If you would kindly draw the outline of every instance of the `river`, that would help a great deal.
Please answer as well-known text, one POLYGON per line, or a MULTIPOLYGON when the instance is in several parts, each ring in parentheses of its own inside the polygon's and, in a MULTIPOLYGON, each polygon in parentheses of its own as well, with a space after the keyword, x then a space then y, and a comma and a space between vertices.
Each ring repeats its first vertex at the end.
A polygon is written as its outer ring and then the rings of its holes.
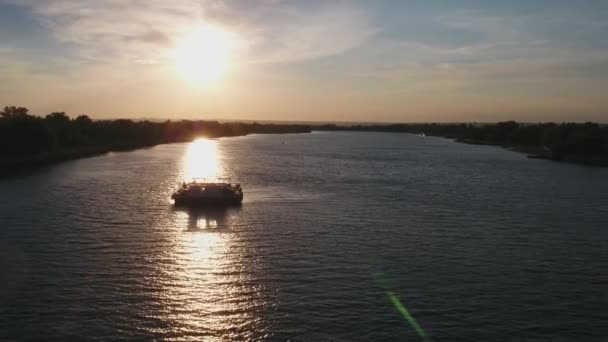
POLYGON ((403 134, 341 132, 315 132, 311 134, 259 135, 165 145, 73 161, 0 181, 0 340, 32 340, 137 339, 141 340, 250 341, 603 341, 608 335, 608 169, 527 159, 525 155, 495 147, 459 144, 446 139, 403 134), (173 209, 169 197, 184 178, 227 175, 241 183, 246 197, 241 208, 189 211, 173 209))

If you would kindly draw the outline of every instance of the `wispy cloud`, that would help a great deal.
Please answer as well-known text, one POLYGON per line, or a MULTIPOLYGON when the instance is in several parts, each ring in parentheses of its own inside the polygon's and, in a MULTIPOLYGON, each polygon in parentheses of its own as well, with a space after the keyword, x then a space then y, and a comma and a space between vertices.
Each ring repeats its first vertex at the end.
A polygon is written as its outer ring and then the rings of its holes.
POLYGON ((432 113, 482 111, 515 111, 535 113, 537 109, 590 112, 608 109, 608 102, 600 91, 608 86, 608 44, 606 40, 608 5, 601 4, 584 6, 548 0, 516 1, 507 5, 497 2, 429 2, 367 1, 193 0, 0 0, 0 5, 8 3, 21 7, 14 12, 23 14, 22 21, 30 25, 34 17, 47 30, 41 35, 38 29, 13 32, 13 43, 0 43, 0 71, 11 83, 0 90, 0 101, 12 101, 19 96, 40 104, 42 98, 62 104, 81 103, 85 111, 94 102, 98 111, 107 114, 152 111, 161 115, 174 108, 185 91, 174 71, 171 56, 175 43, 202 24, 216 25, 232 32, 238 39, 231 71, 221 80, 218 92, 201 102, 197 93, 183 103, 194 112, 200 108, 210 111, 229 108, 231 112, 277 112, 276 117, 295 111, 294 107, 310 109, 316 103, 319 111, 358 112, 364 117, 390 111, 398 121, 404 113, 425 112, 432 113), (31 39, 30 44, 19 44, 22 39, 31 39))
POLYGON ((254 2, 196 0, 181 0, 168 2, 163 0, 132 1, 62 0, 39 1, 35 0, 10 0, 23 6, 28 6, 46 27, 51 30, 58 41, 73 45, 79 50, 79 57, 91 61, 107 61, 129 63, 143 60, 161 62, 167 58, 167 51, 178 37, 203 22, 221 25, 234 32, 240 37, 241 47, 239 54, 242 62, 285 62, 307 60, 337 54, 361 44, 376 32, 365 12, 345 3, 313 6, 304 11, 278 1, 265 0, 254 2))
POLYGON ((79 53, 79 57, 91 61, 113 61, 128 62, 144 59, 157 59, 162 57, 163 51, 171 41, 171 37, 176 34, 179 26, 186 25, 199 18, 202 9, 191 1, 182 1, 175 4, 156 0, 138 1, 49 0, 44 2, 33 0, 20 0, 17 4, 28 6, 43 24, 52 32, 56 39, 60 42, 74 45, 79 53))
POLYGON ((512 15, 498 15, 475 11, 457 11, 450 14, 443 14, 428 19, 435 25, 447 29, 465 29, 479 37, 474 42, 458 43, 449 40, 445 43, 411 39, 402 40, 398 39, 384 40, 377 48, 377 58, 383 62, 369 68, 364 73, 358 72, 360 76, 378 77, 387 80, 401 80, 411 88, 421 89, 420 84, 437 85, 441 88, 446 85, 451 89, 477 86, 477 91, 484 85, 494 85, 501 84, 516 88, 513 82, 546 84, 548 90, 553 86, 549 83, 560 81, 571 83, 576 79, 579 84, 601 80, 608 82, 605 72, 599 72, 600 77, 593 77, 589 70, 600 71, 602 66, 608 66, 608 48, 599 46, 581 48, 582 41, 563 39, 558 34, 549 30, 557 23, 568 28, 569 33, 582 36, 603 25, 595 20, 584 20, 580 13, 569 14, 562 11, 512 15), (389 54, 394 57, 388 63, 379 57, 382 54, 389 54), (416 86, 410 86, 413 80, 416 86))
POLYGON ((285 6, 274 8, 267 12, 263 17, 275 18, 274 23, 268 27, 259 26, 254 30, 252 51, 254 56, 253 62, 285 62, 305 60, 334 55, 347 51, 362 44, 380 30, 373 26, 367 13, 357 8, 340 4, 330 4, 304 12, 285 6))

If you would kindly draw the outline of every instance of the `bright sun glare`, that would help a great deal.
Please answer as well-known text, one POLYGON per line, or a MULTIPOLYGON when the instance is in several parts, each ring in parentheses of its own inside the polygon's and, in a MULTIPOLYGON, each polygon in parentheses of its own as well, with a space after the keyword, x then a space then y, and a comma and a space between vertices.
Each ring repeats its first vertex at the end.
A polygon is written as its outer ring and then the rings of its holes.
POLYGON ((201 138, 195 140, 189 145, 184 162, 184 179, 190 180, 197 178, 214 178, 218 176, 220 171, 220 165, 217 144, 216 140, 210 140, 201 138))
POLYGON ((196 85, 203 86, 211 85, 219 80, 225 73, 229 67, 235 40, 232 34, 217 27, 205 25, 198 28, 193 32, 179 41, 174 52, 174 59, 177 71, 182 78, 196 85))

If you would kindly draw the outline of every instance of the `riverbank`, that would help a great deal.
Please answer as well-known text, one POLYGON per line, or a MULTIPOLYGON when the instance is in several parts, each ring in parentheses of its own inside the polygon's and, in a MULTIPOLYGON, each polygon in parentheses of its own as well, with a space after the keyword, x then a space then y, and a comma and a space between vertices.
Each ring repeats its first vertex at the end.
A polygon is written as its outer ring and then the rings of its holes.
POLYGON ((102 155, 112 152, 120 152, 155 146, 153 145, 142 145, 138 146, 124 146, 102 147, 92 147, 76 148, 58 151, 43 153, 31 156, 12 158, 0 161, 0 176, 4 176, 16 174, 21 172, 28 171, 68 161, 102 155))
POLYGON ((82 114, 73 120, 63 113, 52 113, 43 118, 30 115, 26 112, 0 116, 0 175, 15 173, 76 159, 94 156, 116 151, 123 151, 154 146, 160 144, 191 141, 198 137, 216 138, 241 136, 252 134, 308 133, 313 130, 324 131, 381 132, 420 134, 442 137, 469 144, 499 146, 527 154, 531 158, 598 166, 608 166, 608 126, 591 123, 578 124, 572 123, 562 123, 520 124, 512 121, 493 124, 408 124, 324 125, 253 123, 181 120, 160 122, 121 120, 94 121, 82 114))
POLYGON ((559 155, 547 147, 533 146, 522 146, 524 145, 514 146, 504 145, 491 143, 478 140, 466 139, 454 139, 456 142, 475 145, 498 146, 513 151, 526 154, 529 159, 540 159, 558 162, 565 162, 593 166, 604 167, 608 167, 608 157, 604 156, 588 156, 566 155, 559 155))
MULTIPOLYGON (((150 144, 128 145, 120 145, 97 147, 87 147, 67 149, 58 151, 49 152, 28 156, 11 158, 0 160, 0 177, 5 176, 9 176, 31 171, 68 161, 104 155, 113 152, 125 152, 145 148, 149 148, 160 145, 174 143, 180 143, 192 141, 192 139, 187 140, 179 140, 150 144)), ((262 133, 252 133, 237 135, 215 136, 211 139, 244 136, 251 134, 287 134, 310 133, 310 131, 301 131, 303 132, 275 133, 266 132, 262 133)))
MULTIPOLYGON (((57 151, 38 154, 31 156, 19 157, 0 160, 0 176, 8 176, 41 168, 68 161, 98 156, 113 152, 122 152, 144 148, 149 148, 158 145, 169 143, 186 142, 191 140, 184 139, 153 144, 126 144, 109 146, 74 148, 57 151)), ((455 138, 451 136, 439 136, 444 138, 451 139, 459 143, 478 145, 497 146, 517 152, 526 154, 531 159, 541 159, 559 162, 568 162, 586 165, 608 167, 608 158, 604 157, 564 156, 554 155, 550 149, 536 146, 512 146, 493 143, 488 141, 469 139, 455 138)), ((244 136, 249 134, 236 135, 216 136, 213 138, 244 136)), ((312 130, 307 129, 296 133, 308 133, 312 130)))
POLYGON ((428 136, 434 136, 452 139, 458 142, 470 144, 498 146, 528 154, 529 158, 575 163, 596 166, 608 166, 608 126, 595 123, 544 123, 532 124, 509 121, 490 124, 462 123, 458 124, 439 124, 435 123, 423 124, 392 124, 370 125, 335 125, 331 124, 318 126, 314 129, 329 131, 391 132, 396 133, 424 134, 428 136))
POLYGON ((52 113, 43 118, 23 113, 0 116, 0 176, 15 174, 71 160, 101 155, 111 152, 126 151, 169 143, 187 142, 199 137, 214 138, 243 136, 253 134, 310 133, 310 126, 304 125, 278 124, 240 123, 236 122, 224 123, 213 121, 191 121, 185 120, 174 122, 170 121, 160 122, 121 120, 94 121, 83 115, 71 120, 65 113, 52 113))

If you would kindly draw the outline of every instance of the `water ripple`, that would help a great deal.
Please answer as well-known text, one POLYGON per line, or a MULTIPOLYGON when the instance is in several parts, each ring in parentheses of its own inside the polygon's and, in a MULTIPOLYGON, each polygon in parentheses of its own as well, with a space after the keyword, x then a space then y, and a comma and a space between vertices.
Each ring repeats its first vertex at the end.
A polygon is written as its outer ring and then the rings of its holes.
POLYGON ((607 170, 530 160, 519 154, 491 147, 455 144, 449 140, 400 134, 339 133, 302 135, 260 136, 216 140, 213 169, 241 180, 246 194, 243 207, 223 210, 187 211, 171 208, 168 197, 187 172, 212 169, 196 163, 184 163, 193 153, 185 143, 68 162, 28 176, 0 180, 0 304, 0 340, 56 340, 117 339, 195 341, 263 340, 322 341, 417 340, 417 336, 392 305, 385 292, 392 290, 435 341, 573 340, 599 341, 608 336, 604 303, 608 279, 602 270, 608 269, 608 177, 607 170))

